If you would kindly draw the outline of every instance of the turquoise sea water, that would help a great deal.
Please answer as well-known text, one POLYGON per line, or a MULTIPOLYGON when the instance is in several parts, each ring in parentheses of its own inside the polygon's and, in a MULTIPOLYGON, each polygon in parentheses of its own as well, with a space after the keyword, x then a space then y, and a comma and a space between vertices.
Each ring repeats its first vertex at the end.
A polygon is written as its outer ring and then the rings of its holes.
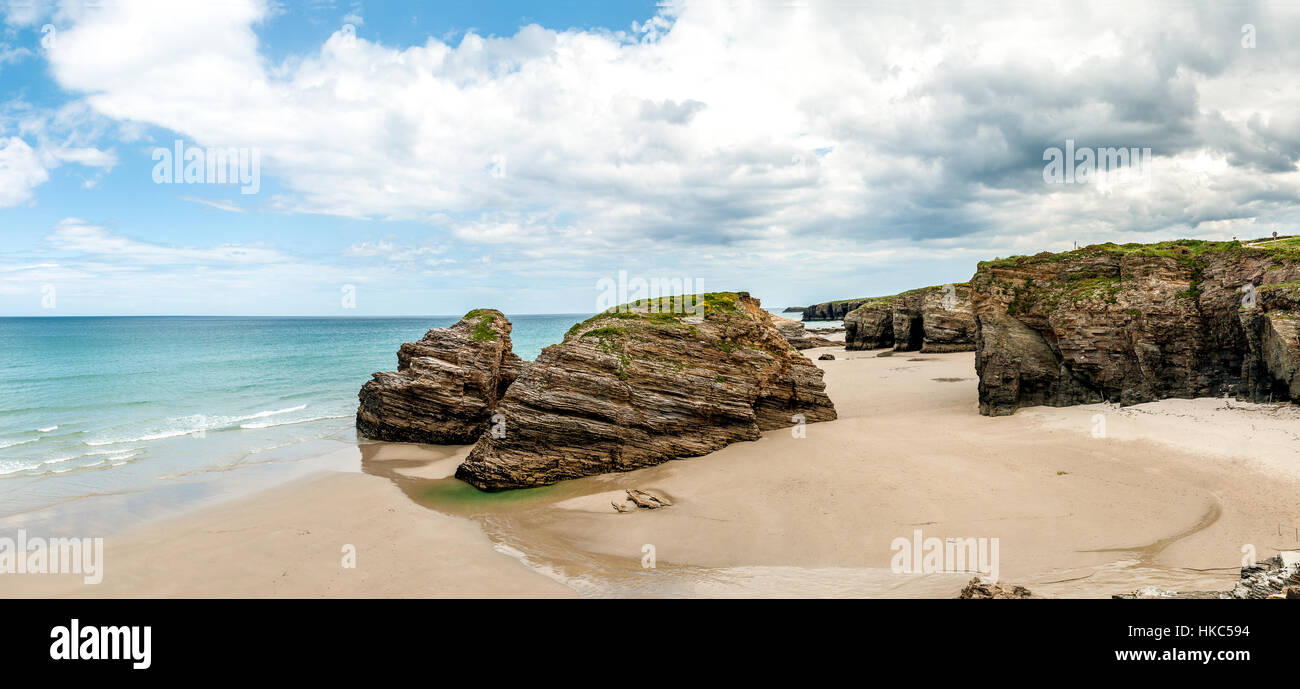
MULTIPOLYGON (((0 318, 0 517, 36 509, 86 496, 147 490, 155 484, 256 463, 283 449, 321 439, 352 441, 357 392, 375 371, 396 369, 396 351, 402 342, 417 340, 429 329, 451 325, 458 317, 379 318, 71 317, 67 318, 0 318)), ((527 360, 534 359, 543 347, 561 341, 566 330, 586 315, 512 315, 514 351, 527 360)))

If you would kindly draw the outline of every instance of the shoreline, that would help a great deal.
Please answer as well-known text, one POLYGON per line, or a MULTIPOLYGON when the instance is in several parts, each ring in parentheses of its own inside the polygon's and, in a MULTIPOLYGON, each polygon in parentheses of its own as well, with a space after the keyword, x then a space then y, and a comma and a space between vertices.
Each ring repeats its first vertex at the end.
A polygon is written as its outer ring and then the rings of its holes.
POLYGON ((1300 455, 1283 423, 1297 410, 1218 399, 1168 400, 1122 408, 1103 405, 1028 408, 1005 418, 978 415, 972 353, 891 355, 824 347, 802 352, 826 372, 827 391, 838 407, 839 420, 808 425, 806 439, 780 429, 706 455, 628 472, 577 479, 542 488, 488 494, 450 477, 469 447, 360 443, 352 470, 314 472, 264 490, 131 529, 106 542, 106 583, 84 587, 76 577, 0 577, 0 596, 363 596, 434 597, 527 596, 778 596, 953 597, 972 574, 893 574, 890 543, 919 529, 927 536, 997 538, 1001 545, 1001 579, 1050 597, 1106 597, 1148 586, 1182 590, 1226 588, 1236 577, 1244 545, 1254 545, 1261 560, 1293 544, 1272 533, 1278 523, 1300 523, 1293 497, 1300 479, 1300 455), (619 514, 608 503, 627 488, 654 489, 676 503, 667 509, 619 514), (341 569, 339 548, 357 544, 357 570, 341 569), (655 568, 642 567, 647 543, 654 546, 655 568), (1094 437, 1097 414, 1104 416, 1106 437, 1094 437))

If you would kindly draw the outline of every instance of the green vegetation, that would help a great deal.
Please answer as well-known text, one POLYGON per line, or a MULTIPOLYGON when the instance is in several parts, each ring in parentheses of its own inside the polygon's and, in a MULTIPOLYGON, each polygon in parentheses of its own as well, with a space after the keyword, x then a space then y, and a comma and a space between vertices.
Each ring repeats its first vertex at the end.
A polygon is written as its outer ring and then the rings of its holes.
POLYGON ((496 317, 496 312, 484 309, 475 309, 465 314, 462 320, 470 320, 479 319, 471 334, 471 339, 475 342, 486 342, 495 339, 495 333, 492 328, 492 324, 496 317))
POLYGON ((618 327, 604 327, 587 331, 581 335, 583 338, 590 337, 595 337, 599 339, 605 339, 621 335, 627 332, 626 328, 618 327))
POLYGON ((1275 240, 1248 242, 1185 239, 1147 244, 1133 243, 1121 244, 1109 243, 1092 245, 1070 251, 1057 253, 1044 252, 1031 256, 1013 256, 980 262, 978 279, 992 286, 1000 286, 1011 294, 1007 313, 1026 313, 1039 306, 1052 310, 1065 300, 1075 304, 1090 301, 1115 304, 1127 276, 1118 274, 1116 261, 1106 258, 1137 256, 1169 259, 1191 276, 1190 287, 1175 294, 1176 299, 1195 301, 1200 296, 1202 273, 1212 259, 1221 256, 1262 256, 1275 260, 1272 269, 1300 261, 1300 237, 1288 237, 1275 240), (1023 268, 1068 260, 1077 261, 1065 270, 1075 269, 1075 265, 1084 267, 1073 272, 1062 271, 1047 285, 1035 286, 1031 280, 1020 285, 1013 276, 995 275, 992 269, 1023 268))
POLYGON ((1147 244, 1137 243, 1116 244, 1110 243, 1091 245, 1070 251, 1056 253, 1044 252, 1031 256, 1022 255, 983 261, 978 264, 980 268, 1003 268, 1053 262, 1102 254, 1125 256, 1145 256, 1171 258, 1186 267, 1199 267, 1213 254, 1238 254, 1250 251, 1258 251, 1277 258, 1300 261, 1300 237, 1289 237, 1268 241, 1245 243, 1238 241, 1219 241, 1184 239, 1147 244))
POLYGON ((711 313, 732 313, 751 318, 740 306, 740 293, 728 292, 716 292, 691 295, 676 295, 638 301, 620 305, 608 311, 597 314, 571 327, 565 336, 586 335, 591 328, 603 319, 622 319, 644 322, 663 327, 685 327, 690 333, 697 331, 682 319, 694 316, 709 318, 711 313))

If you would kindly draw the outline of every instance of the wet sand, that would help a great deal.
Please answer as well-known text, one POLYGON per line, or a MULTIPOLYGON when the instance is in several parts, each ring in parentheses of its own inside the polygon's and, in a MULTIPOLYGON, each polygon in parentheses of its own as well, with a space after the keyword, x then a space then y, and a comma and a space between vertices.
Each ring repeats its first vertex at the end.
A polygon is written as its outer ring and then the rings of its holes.
POLYGON ((327 473, 116 537, 107 544, 105 581, 97 587, 53 577, 0 577, 0 595, 179 596, 801 596, 952 597, 973 574, 897 574, 891 571, 894 538, 998 538, 1000 579, 1052 597, 1104 597, 1150 585, 1183 590, 1225 589, 1235 581, 1245 545, 1253 546, 1261 559, 1300 544, 1282 525, 1300 524, 1300 445, 1296 444, 1297 408, 1216 400, 1171 400, 1121 409, 1110 405, 1025 409, 1010 417, 982 418, 977 410, 973 353, 936 354, 852 352, 826 347, 803 352, 812 359, 831 351, 838 359, 820 362, 839 420, 806 426, 806 438, 787 429, 704 456, 622 474, 586 478, 540 489, 486 495, 450 477, 469 448, 363 444, 361 473, 327 473), (674 500, 670 508, 619 513, 609 504, 629 488, 652 489, 674 500), (340 548, 348 542, 357 546, 357 569, 340 568, 340 548))

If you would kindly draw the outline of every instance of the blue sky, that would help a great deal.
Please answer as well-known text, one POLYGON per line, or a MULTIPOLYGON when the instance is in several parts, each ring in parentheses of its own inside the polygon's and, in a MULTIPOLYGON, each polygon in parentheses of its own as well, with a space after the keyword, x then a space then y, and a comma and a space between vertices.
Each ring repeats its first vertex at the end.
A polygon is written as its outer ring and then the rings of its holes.
POLYGON ((1251 236, 1295 231, 1300 131, 1295 9, 1251 3, 1164 11, 1063 5, 1059 14, 1031 12, 1020 2, 989 10, 879 3, 390 2, 230 0, 221 3, 0 0, 0 315, 231 314, 270 315, 393 315, 458 313, 481 306, 519 313, 592 312, 600 278, 691 278, 708 290, 748 289, 771 307, 885 293, 970 278, 977 260, 1096 242, 1251 236), (1151 178, 1137 183, 1043 184, 1042 153, 1068 139, 1083 146, 1151 147, 1156 158, 1151 178), (259 186, 254 195, 205 179, 182 184, 155 184, 155 152, 179 141, 191 149, 257 151, 259 186))

